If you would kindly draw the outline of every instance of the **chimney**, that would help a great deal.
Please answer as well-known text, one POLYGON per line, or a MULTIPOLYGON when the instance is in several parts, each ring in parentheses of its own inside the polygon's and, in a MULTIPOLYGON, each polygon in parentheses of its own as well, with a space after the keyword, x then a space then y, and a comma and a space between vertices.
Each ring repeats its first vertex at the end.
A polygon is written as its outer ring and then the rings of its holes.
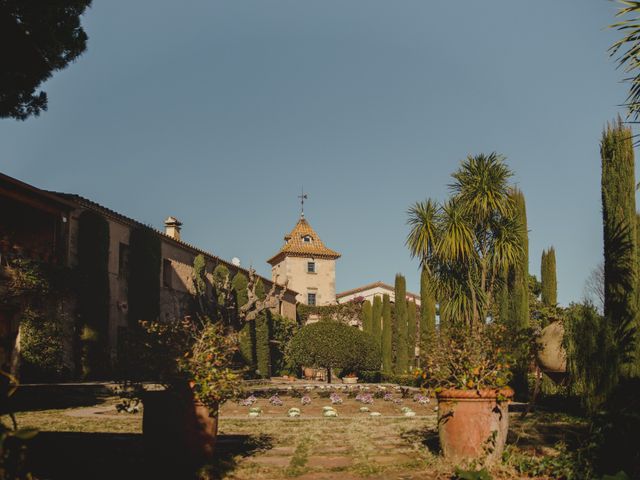
POLYGON ((168 236, 177 240, 180 240, 180 234, 182 223, 174 217, 170 216, 164 221, 165 227, 165 234, 168 236))

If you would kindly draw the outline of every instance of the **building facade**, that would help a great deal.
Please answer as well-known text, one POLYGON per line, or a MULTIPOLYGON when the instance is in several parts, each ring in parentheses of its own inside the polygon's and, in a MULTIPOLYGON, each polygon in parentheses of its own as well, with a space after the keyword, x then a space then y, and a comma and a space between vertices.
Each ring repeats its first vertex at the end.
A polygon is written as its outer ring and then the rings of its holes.
POLYGON ((322 306, 336 304, 335 280, 336 276, 336 261, 341 255, 337 252, 325 246, 319 237, 302 214, 292 231, 283 238, 285 242, 279 252, 267 261, 272 267, 272 281, 281 284, 286 283, 287 287, 298 292, 297 301, 302 304, 322 306))

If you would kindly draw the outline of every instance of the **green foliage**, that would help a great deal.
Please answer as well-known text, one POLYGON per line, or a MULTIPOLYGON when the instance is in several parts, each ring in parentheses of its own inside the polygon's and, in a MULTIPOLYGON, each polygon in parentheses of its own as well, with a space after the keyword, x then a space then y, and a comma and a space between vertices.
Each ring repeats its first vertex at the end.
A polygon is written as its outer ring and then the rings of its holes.
POLYGON ((408 358, 407 329, 408 317, 406 295, 406 281, 403 275, 397 274, 395 278, 395 314, 393 318, 394 325, 393 332, 395 334, 393 339, 394 363, 394 373, 399 374, 405 374, 408 370, 408 358))
POLYGON ((59 305, 57 311, 44 313, 29 307, 25 308, 20 317, 20 337, 21 377, 30 381, 48 381, 64 379, 69 375, 69 367, 65 365, 64 352, 64 342, 65 338, 64 323, 68 320, 59 305))
POLYGON ((246 322, 242 327, 239 333, 239 352, 242 358, 243 363, 249 367, 252 375, 258 369, 257 362, 258 364, 257 355, 257 333, 256 329, 257 323, 254 321, 250 322, 246 322))
POLYGON ((344 323, 361 320, 362 314, 363 302, 355 299, 346 303, 320 306, 313 306, 302 304, 297 304, 297 315, 299 323, 303 325, 307 323, 311 315, 317 316, 321 318, 329 318, 344 323))
POLYGON ((86 50, 87 36, 80 23, 80 17, 91 4, 91 0, 65 0, 52 3, 43 8, 39 5, 26 2, 3 2, 0 24, 0 37, 3 44, 11 46, 11 52, 2 56, 2 76, 0 86, 0 118, 11 118, 23 120, 47 110, 48 103, 47 94, 43 91, 36 92, 37 88, 51 76, 53 72, 61 70, 77 59, 86 50))
MULTIPOLYGON (((109 224, 100 214, 86 210, 79 216, 78 239, 78 327, 78 331, 91 330, 95 333, 96 340, 89 342, 80 339, 82 344, 81 348, 82 352, 80 360, 83 378, 100 376, 105 373, 108 365, 107 351, 110 291, 109 290, 108 264, 109 248, 109 224)), ((131 302, 129 306, 131 312, 131 302)))
POLYGON ((417 335, 417 305, 412 301, 407 301, 407 346, 408 366, 407 370, 410 371, 414 367, 415 361, 416 333, 417 335))
POLYGON ((159 236, 151 229, 146 227, 141 227, 131 230, 129 244, 130 248, 129 261, 128 298, 128 317, 130 326, 136 325, 141 321, 154 321, 158 319, 160 311, 160 286, 161 264, 161 245, 159 236))
POLYGON ((557 303, 557 290, 556 267, 556 262, 555 249, 551 246, 548 250, 544 250, 542 254, 541 265, 541 298, 543 303, 547 306, 554 307, 557 303))
POLYGON ((288 375, 294 375, 296 372, 295 366, 287 358, 285 352, 286 347, 291 340, 300 328, 296 321, 287 318, 277 314, 271 314, 271 360, 272 374, 277 376, 288 375))
POLYGON ((382 368, 385 373, 393 373, 393 356, 392 333, 392 319, 390 298, 388 294, 384 294, 382 304, 382 368))
MULTIPOLYGON (((616 335, 626 335, 627 331, 638 330, 638 267, 637 262, 638 256, 636 240, 635 180, 632 132, 619 118, 612 124, 608 124, 602 136, 601 144, 602 174, 601 184, 604 242, 604 317, 616 335)), ((619 367, 626 370, 627 374, 634 376, 640 375, 640 354, 635 362, 619 367)), ((613 340, 619 342, 618 337, 613 340)))
POLYGON ((330 371, 333 368, 356 372, 360 370, 375 370, 380 364, 380 351, 372 336, 353 327, 331 320, 321 320, 321 321, 303 326, 296 334, 291 341, 288 348, 288 355, 292 362, 299 366, 304 366, 326 368, 330 371))
POLYGON ((522 192, 518 189, 514 188, 509 195, 513 198, 513 203, 515 207, 516 221, 520 228, 517 230, 518 242, 522 248, 521 249, 515 263, 510 267, 509 272, 508 283, 510 302, 510 310, 508 322, 515 329, 526 328, 529 324, 529 277, 528 266, 529 262, 528 251, 528 235, 525 198, 522 192))
POLYGON ((494 153, 488 155, 469 156, 452 175, 454 181, 450 186, 452 197, 441 205, 430 199, 424 202, 416 202, 409 210, 408 222, 411 227, 406 243, 412 255, 419 258, 422 266, 429 271, 437 298, 440 302, 440 316, 451 321, 465 323, 471 330, 478 329, 493 310, 494 294, 499 273, 521 261, 523 254, 522 216, 516 208, 514 195, 508 181, 512 174, 501 155, 494 153))
POLYGON ((484 468, 480 470, 464 470, 456 467, 454 475, 454 480, 493 480, 493 478, 489 472, 484 468))
POLYGON ((382 350, 382 301, 380 296, 375 296, 373 300, 372 311, 372 327, 371 332, 373 337, 377 340, 382 350))
POLYGON ((423 386, 434 389, 451 388, 466 390, 492 389, 506 387, 511 380, 514 356, 511 352, 510 345, 510 334, 504 325, 497 323, 492 323, 485 326, 483 330, 473 335, 469 335, 467 329, 462 325, 453 325, 441 333, 422 369, 416 369, 415 376, 422 379, 423 386))
POLYGON ((632 352, 633 345, 631 333, 624 325, 616 326, 611 324, 607 318, 600 315, 592 304, 574 304, 569 307, 564 324, 565 328, 564 342, 567 353, 567 365, 571 380, 571 390, 581 398, 583 404, 588 411, 595 412, 607 402, 618 383, 620 379, 622 365, 627 362, 632 352))
POLYGON ((270 349, 271 327, 272 320, 270 312, 266 311, 257 316, 255 321, 247 323, 255 323, 256 347, 257 374, 263 378, 270 378, 271 374, 271 353, 270 349))
POLYGON ((237 302, 237 306, 240 307, 244 305, 248 302, 248 292, 247 294, 248 281, 247 277, 242 273, 238 272, 233 278, 231 282, 233 288, 236 294, 237 302))
POLYGON ((372 304, 368 300, 364 302, 362 309, 362 328, 366 333, 373 334, 372 327, 372 304))
POLYGON ((428 270, 423 268, 421 272, 420 294, 421 296, 421 310, 419 334, 419 339, 420 354, 423 360, 428 353, 431 344, 435 341, 436 327, 435 322, 436 310, 436 306, 428 270))

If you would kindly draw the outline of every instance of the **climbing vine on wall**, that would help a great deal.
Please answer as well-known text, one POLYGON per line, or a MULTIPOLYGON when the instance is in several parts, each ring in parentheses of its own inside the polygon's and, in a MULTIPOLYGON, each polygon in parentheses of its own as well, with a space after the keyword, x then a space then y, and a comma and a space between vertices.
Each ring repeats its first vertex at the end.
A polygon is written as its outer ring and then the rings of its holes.
POLYGON ((159 317, 160 304, 161 243, 158 235, 148 227, 141 227, 131 231, 129 246, 130 247, 128 285, 128 317, 130 326, 137 325, 140 320, 154 321, 159 317))
POLYGON ((362 312, 364 301, 362 298, 357 298, 349 302, 342 304, 319 306, 312 306, 300 304, 297 307, 297 315, 299 323, 303 325, 306 324, 310 316, 317 316, 320 318, 329 318, 344 323, 356 322, 360 323, 362 318, 362 312))

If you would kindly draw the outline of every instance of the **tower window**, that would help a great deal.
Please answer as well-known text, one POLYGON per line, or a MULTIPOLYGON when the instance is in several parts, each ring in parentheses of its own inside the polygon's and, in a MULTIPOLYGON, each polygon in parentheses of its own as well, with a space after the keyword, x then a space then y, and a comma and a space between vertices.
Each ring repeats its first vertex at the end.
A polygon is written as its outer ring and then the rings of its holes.
POLYGON ((308 293, 307 304, 311 306, 315 306, 316 304, 316 294, 314 293, 308 293))
POLYGON ((312 237, 310 235, 306 235, 302 237, 303 242, 306 243, 311 243, 312 241, 312 237))
POLYGON ((316 267, 315 262, 311 261, 313 262, 307 262, 307 273, 316 273, 316 267))

